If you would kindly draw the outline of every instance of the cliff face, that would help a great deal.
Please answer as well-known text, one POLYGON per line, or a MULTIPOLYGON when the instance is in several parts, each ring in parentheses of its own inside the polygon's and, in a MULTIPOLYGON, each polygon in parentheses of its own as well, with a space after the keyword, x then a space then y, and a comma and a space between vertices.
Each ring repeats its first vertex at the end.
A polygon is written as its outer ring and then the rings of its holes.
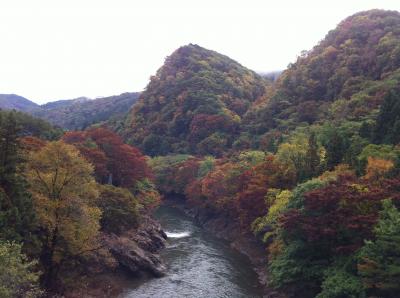
POLYGON ((103 233, 102 238, 103 245, 105 250, 111 253, 104 257, 100 251, 86 267, 86 272, 80 276, 80 283, 76 283, 76 287, 68 289, 62 297, 69 298, 91 297, 96 298, 116 297, 121 294, 122 290, 127 287, 134 277, 144 275, 149 275, 153 277, 160 277, 165 274, 166 268, 158 253, 165 247, 167 237, 158 222, 148 215, 144 215, 141 223, 138 228, 126 231, 120 235, 103 233))
POLYGON ((158 254, 161 249, 165 247, 165 241, 167 237, 163 230, 161 228, 160 224, 150 217, 146 217, 141 223, 137 230, 128 231, 120 236, 113 234, 104 234, 104 243, 118 263, 118 264, 126 269, 131 273, 135 274, 139 274, 144 271, 149 273, 155 277, 160 277, 165 275, 166 268, 163 263, 158 254))

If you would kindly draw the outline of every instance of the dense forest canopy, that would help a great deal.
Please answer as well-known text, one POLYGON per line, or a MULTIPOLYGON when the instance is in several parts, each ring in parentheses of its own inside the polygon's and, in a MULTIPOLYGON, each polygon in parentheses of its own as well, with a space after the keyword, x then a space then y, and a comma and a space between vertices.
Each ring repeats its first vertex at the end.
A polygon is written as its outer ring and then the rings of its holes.
POLYGON ((180 48, 167 58, 164 64, 151 79, 151 81, 128 117, 125 128, 121 131, 131 144, 136 144, 148 154, 157 155, 171 153, 189 153, 223 155, 224 151, 233 146, 234 139, 238 135, 241 119, 253 102, 263 95, 267 82, 254 72, 249 70, 227 57, 212 51, 191 44, 180 48))
POLYGON ((342 21, 337 28, 329 32, 325 38, 310 51, 305 51, 287 70, 282 73, 272 90, 262 101, 254 105, 245 116, 244 135, 256 134, 255 143, 262 141, 270 136, 272 131, 284 132, 288 129, 292 129, 300 125, 325 122, 329 120, 336 121, 362 121, 369 124, 375 120, 376 113, 386 93, 393 88, 399 85, 400 75, 399 71, 400 61, 400 13, 396 11, 373 10, 358 13, 342 21))

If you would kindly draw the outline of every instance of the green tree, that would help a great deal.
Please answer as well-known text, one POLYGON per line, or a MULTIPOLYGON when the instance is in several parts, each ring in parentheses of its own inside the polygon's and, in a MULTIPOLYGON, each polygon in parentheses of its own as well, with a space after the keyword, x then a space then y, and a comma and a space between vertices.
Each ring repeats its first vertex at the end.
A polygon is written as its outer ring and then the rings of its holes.
POLYGON ((383 143, 396 144, 400 142, 400 90, 391 90, 385 97, 380 109, 376 124, 374 135, 374 139, 376 143, 383 143))
POLYGON ((98 201, 98 205, 102 211, 101 226, 102 230, 118 234, 124 231, 124 229, 129 229, 137 226, 139 218, 138 207, 138 201, 129 190, 115 187, 111 185, 102 185, 100 188, 100 196, 98 201))
POLYGON ((326 133, 323 144, 326 150, 327 166, 329 170, 334 168, 334 166, 335 166, 342 162, 344 156, 345 150, 345 144, 343 138, 340 134, 335 127, 329 127, 326 133))
POLYGON ((400 211, 394 205, 390 199, 383 202, 383 209, 380 213, 380 219, 374 230, 375 239, 366 241, 365 245, 360 252, 360 261, 358 267, 359 273, 363 279, 365 287, 370 295, 381 297, 397 297, 400 291, 400 211))
POLYGON ((31 233, 34 228, 34 213, 31 196, 27 191, 27 187, 26 182, 20 172, 22 161, 20 153, 20 145, 18 141, 19 128, 14 113, 8 113, 6 114, 0 114, 0 237, 4 239, 22 241, 20 240, 30 241, 33 239, 31 233))
POLYGON ((26 255, 21 252, 22 245, 12 242, 0 242, 0 297, 5 298, 28 298, 39 297, 42 293, 38 285, 39 273, 33 269, 37 266, 37 261, 29 261, 26 255))
POLYGON ((314 177, 318 173, 320 162, 319 150, 315 134, 314 132, 311 132, 308 139, 308 146, 306 154, 306 160, 307 174, 308 178, 314 177))

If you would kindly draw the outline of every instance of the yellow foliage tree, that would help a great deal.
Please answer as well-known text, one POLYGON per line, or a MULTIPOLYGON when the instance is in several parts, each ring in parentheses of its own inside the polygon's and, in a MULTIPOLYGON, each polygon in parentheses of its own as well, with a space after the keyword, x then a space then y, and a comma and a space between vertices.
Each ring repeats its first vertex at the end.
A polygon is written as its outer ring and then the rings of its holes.
POLYGON ((389 160, 382 159, 380 158, 368 157, 368 163, 366 169, 366 173, 365 178, 378 181, 382 179, 385 175, 387 173, 394 167, 394 165, 393 161, 389 160))
POLYGON ((49 287, 53 286, 57 280, 58 273, 65 260, 70 260, 77 256, 81 256, 97 247, 96 237, 98 233, 101 214, 100 209, 96 207, 96 201, 98 194, 97 186, 93 176, 93 167, 81 156, 76 148, 61 141, 47 143, 40 151, 30 153, 27 169, 27 177, 30 184, 40 229, 43 234, 43 244, 41 254, 41 260, 44 268, 44 283, 49 287))

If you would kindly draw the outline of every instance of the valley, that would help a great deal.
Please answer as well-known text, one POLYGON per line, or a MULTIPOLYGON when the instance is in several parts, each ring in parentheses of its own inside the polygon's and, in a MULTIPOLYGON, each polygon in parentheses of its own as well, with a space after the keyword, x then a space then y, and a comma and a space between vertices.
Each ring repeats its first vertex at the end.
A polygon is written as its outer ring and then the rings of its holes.
POLYGON ((305 51, 283 71, 261 75, 224 55, 195 44, 183 45, 171 53, 150 80, 145 90, 92 100, 85 98, 57 101, 40 106, 18 95, 0 95, 0 297, 238 297, 304 298, 377 297, 393 298, 400 296, 400 12, 374 9, 357 13, 344 19, 311 49, 305 51))

